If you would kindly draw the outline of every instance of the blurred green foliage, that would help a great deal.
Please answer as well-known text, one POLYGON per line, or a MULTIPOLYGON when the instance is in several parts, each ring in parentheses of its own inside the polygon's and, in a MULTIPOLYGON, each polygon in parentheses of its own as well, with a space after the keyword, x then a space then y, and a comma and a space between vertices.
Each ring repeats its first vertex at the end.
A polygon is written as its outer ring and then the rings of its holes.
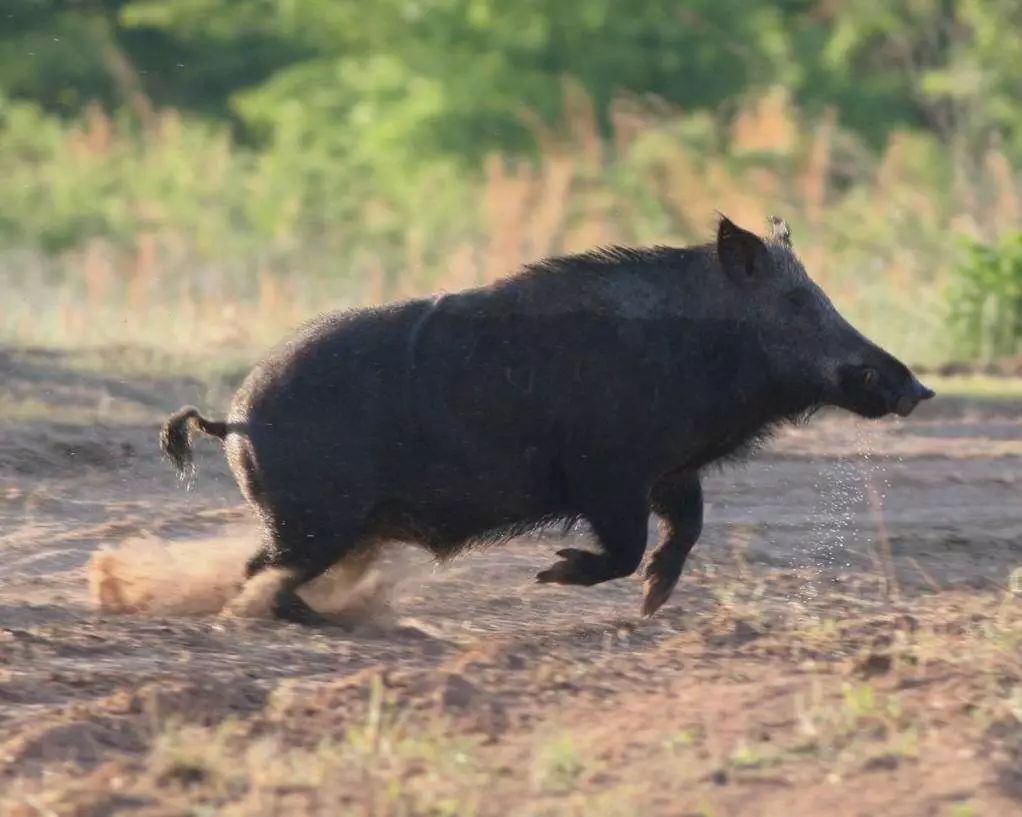
MULTIPOLYGON (((881 326, 925 325, 930 338, 941 330, 943 283, 957 231, 991 240, 1020 217, 1017 168, 1022 161, 1022 2, 1008 0, 444 0, 2 0, 0 18, 0 252, 37 252, 67 272, 94 239, 136 253, 143 237, 156 235, 170 266, 210 262, 255 269, 383 278, 382 295, 403 291, 399 276, 440 281, 452 253, 464 251, 481 278, 523 254, 563 249, 588 240, 680 240, 704 235, 714 208, 783 210, 804 230, 797 236, 823 275, 845 287, 881 326)), ((973 254, 953 295, 966 299, 961 281, 982 277, 973 254)))
POLYGON ((964 260, 954 268, 949 293, 951 326, 955 333, 956 347, 965 357, 988 361, 1004 357, 1022 355, 1022 232, 1006 236, 994 246, 969 240, 964 247, 964 260))
POLYGON ((533 146, 531 118, 552 123, 562 110, 562 77, 571 76, 594 102, 605 127, 610 100, 623 93, 653 96, 684 110, 733 107, 738 99, 778 84, 789 89, 797 105, 812 114, 836 105, 845 125, 876 146, 893 130, 909 126, 925 127, 948 139, 976 144, 996 134, 1022 155, 1022 116, 1018 67, 1022 62, 1022 5, 1015 0, 855 0, 838 4, 804 0, 515 0, 261 0, 4 0, 0 30, 0 90, 9 97, 34 101, 45 111, 75 117, 93 100, 109 109, 122 104, 144 121, 147 107, 172 107, 228 125, 250 144, 299 143, 349 164, 353 181, 369 170, 398 186, 411 170, 436 157, 473 165, 489 151, 528 152, 533 146))

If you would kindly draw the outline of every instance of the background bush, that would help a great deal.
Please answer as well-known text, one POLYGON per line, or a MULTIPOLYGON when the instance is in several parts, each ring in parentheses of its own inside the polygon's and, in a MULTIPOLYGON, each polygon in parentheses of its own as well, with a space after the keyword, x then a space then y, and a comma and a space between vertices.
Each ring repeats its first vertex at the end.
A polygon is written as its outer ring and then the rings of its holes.
POLYGON ((212 336, 262 344, 314 310, 484 282, 539 254, 576 250, 596 243, 704 240, 717 209, 754 226, 775 211, 788 217, 807 265, 862 327, 917 362, 1002 353, 1004 344, 947 332, 948 304, 958 300, 953 325, 965 327, 962 280, 976 277, 971 259, 957 278, 953 268, 961 236, 991 246, 1020 225, 1022 125, 1017 66, 1022 60, 1022 6, 1012 0, 855 0, 839 4, 802 0, 565 0, 561 2, 474 0, 252 0, 5 0, 0 20, 0 283, 17 293, 0 324, 0 338, 21 343, 167 342, 202 345, 212 336))
POLYGON ((949 294, 951 309, 951 325, 955 334, 956 348, 963 356, 989 361, 999 358, 1022 355, 1022 232, 1007 236, 995 246, 969 241, 964 248, 964 260, 953 269, 949 294))

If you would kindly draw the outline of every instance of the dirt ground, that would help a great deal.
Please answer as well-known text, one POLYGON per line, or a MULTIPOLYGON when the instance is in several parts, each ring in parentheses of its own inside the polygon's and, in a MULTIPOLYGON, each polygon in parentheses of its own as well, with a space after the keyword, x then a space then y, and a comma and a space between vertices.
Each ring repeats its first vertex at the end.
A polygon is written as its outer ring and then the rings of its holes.
POLYGON ((541 815, 949 815, 1022 815, 1022 403, 939 398, 908 420, 864 424, 836 414, 783 434, 751 462, 707 475, 707 529, 672 600, 650 621, 638 617, 642 584, 633 578, 586 590, 537 585, 532 578, 569 539, 585 544, 587 531, 548 532, 472 553, 440 568, 408 547, 390 553, 361 625, 315 628, 219 617, 213 611, 230 592, 257 534, 213 440, 197 442, 199 476, 189 492, 156 453, 156 427, 168 411, 190 401, 216 414, 227 405, 231 383, 174 377, 113 378, 56 354, 0 352, 0 810, 2 815, 541 815))

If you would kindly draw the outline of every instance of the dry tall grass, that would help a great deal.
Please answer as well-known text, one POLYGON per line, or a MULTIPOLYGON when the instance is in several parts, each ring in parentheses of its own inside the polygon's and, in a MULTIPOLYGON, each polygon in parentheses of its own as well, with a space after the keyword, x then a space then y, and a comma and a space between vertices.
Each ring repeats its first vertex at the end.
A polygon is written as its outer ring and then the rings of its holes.
MULTIPOLYGON (((603 140, 592 105, 578 89, 570 89, 564 119, 556 129, 535 124, 540 153, 536 163, 491 156, 476 186, 477 212, 450 215, 459 226, 440 247, 424 225, 409 221, 401 246, 345 257, 313 257, 309 251, 230 262, 204 251, 200 240, 161 219, 161 201, 138 199, 135 204, 151 214, 150 226, 126 245, 97 238, 53 260, 34 254, 8 257, 0 269, 9 291, 0 340, 16 344, 78 346, 124 343, 154 346, 190 355, 225 346, 253 354, 311 315, 326 309, 478 285, 506 274, 528 259, 615 242, 680 244, 709 237, 717 210, 747 225, 760 226, 768 214, 782 214, 793 223, 796 245, 812 273, 862 328, 916 363, 954 356, 943 335, 943 287, 958 234, 987 238, 1018 226, 1022 188, 1018 171, 996 147, 974 164, 954 160, 938 145, 916 133, 895 134, 878 157, 845 135, 833 110, 814 123, 804 120, 781 89, 746 104, 727 126, 704 115, 658 110, 630 99, 619 99, 612 111, 614 141, 603 140)), ((128 138, 98 110, 68 137, 67 149, 83 162, 101 162, 128 138)), ((156 164, 181 155, 181 121, 168 114, 140 146, 142 162, 156 164)), ((216 139, 206 153, 193 158, 214 176, 223 175, 232 147, 216 139)), ((206 188, 206 205, 216 208, 215 185, 206 188)))

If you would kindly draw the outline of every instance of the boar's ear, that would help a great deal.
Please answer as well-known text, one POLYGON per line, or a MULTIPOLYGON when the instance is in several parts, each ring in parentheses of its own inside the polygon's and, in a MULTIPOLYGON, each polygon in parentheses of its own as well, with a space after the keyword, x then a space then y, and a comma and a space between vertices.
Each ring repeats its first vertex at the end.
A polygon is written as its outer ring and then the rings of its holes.
POLYGON ((748 282, 766 277, 771 267, 769 252, 761 239, 757 236, 737 226, 725 216, 721 215, 717 237, 717 255, 722 268, 727 275, 740 282, 748 282))
POLYGON ((783 244, 788 247, 792 247, 790 225, 783 219, 772 215, 769 220, 771 231, 771 236, 774 241, 783 244))

